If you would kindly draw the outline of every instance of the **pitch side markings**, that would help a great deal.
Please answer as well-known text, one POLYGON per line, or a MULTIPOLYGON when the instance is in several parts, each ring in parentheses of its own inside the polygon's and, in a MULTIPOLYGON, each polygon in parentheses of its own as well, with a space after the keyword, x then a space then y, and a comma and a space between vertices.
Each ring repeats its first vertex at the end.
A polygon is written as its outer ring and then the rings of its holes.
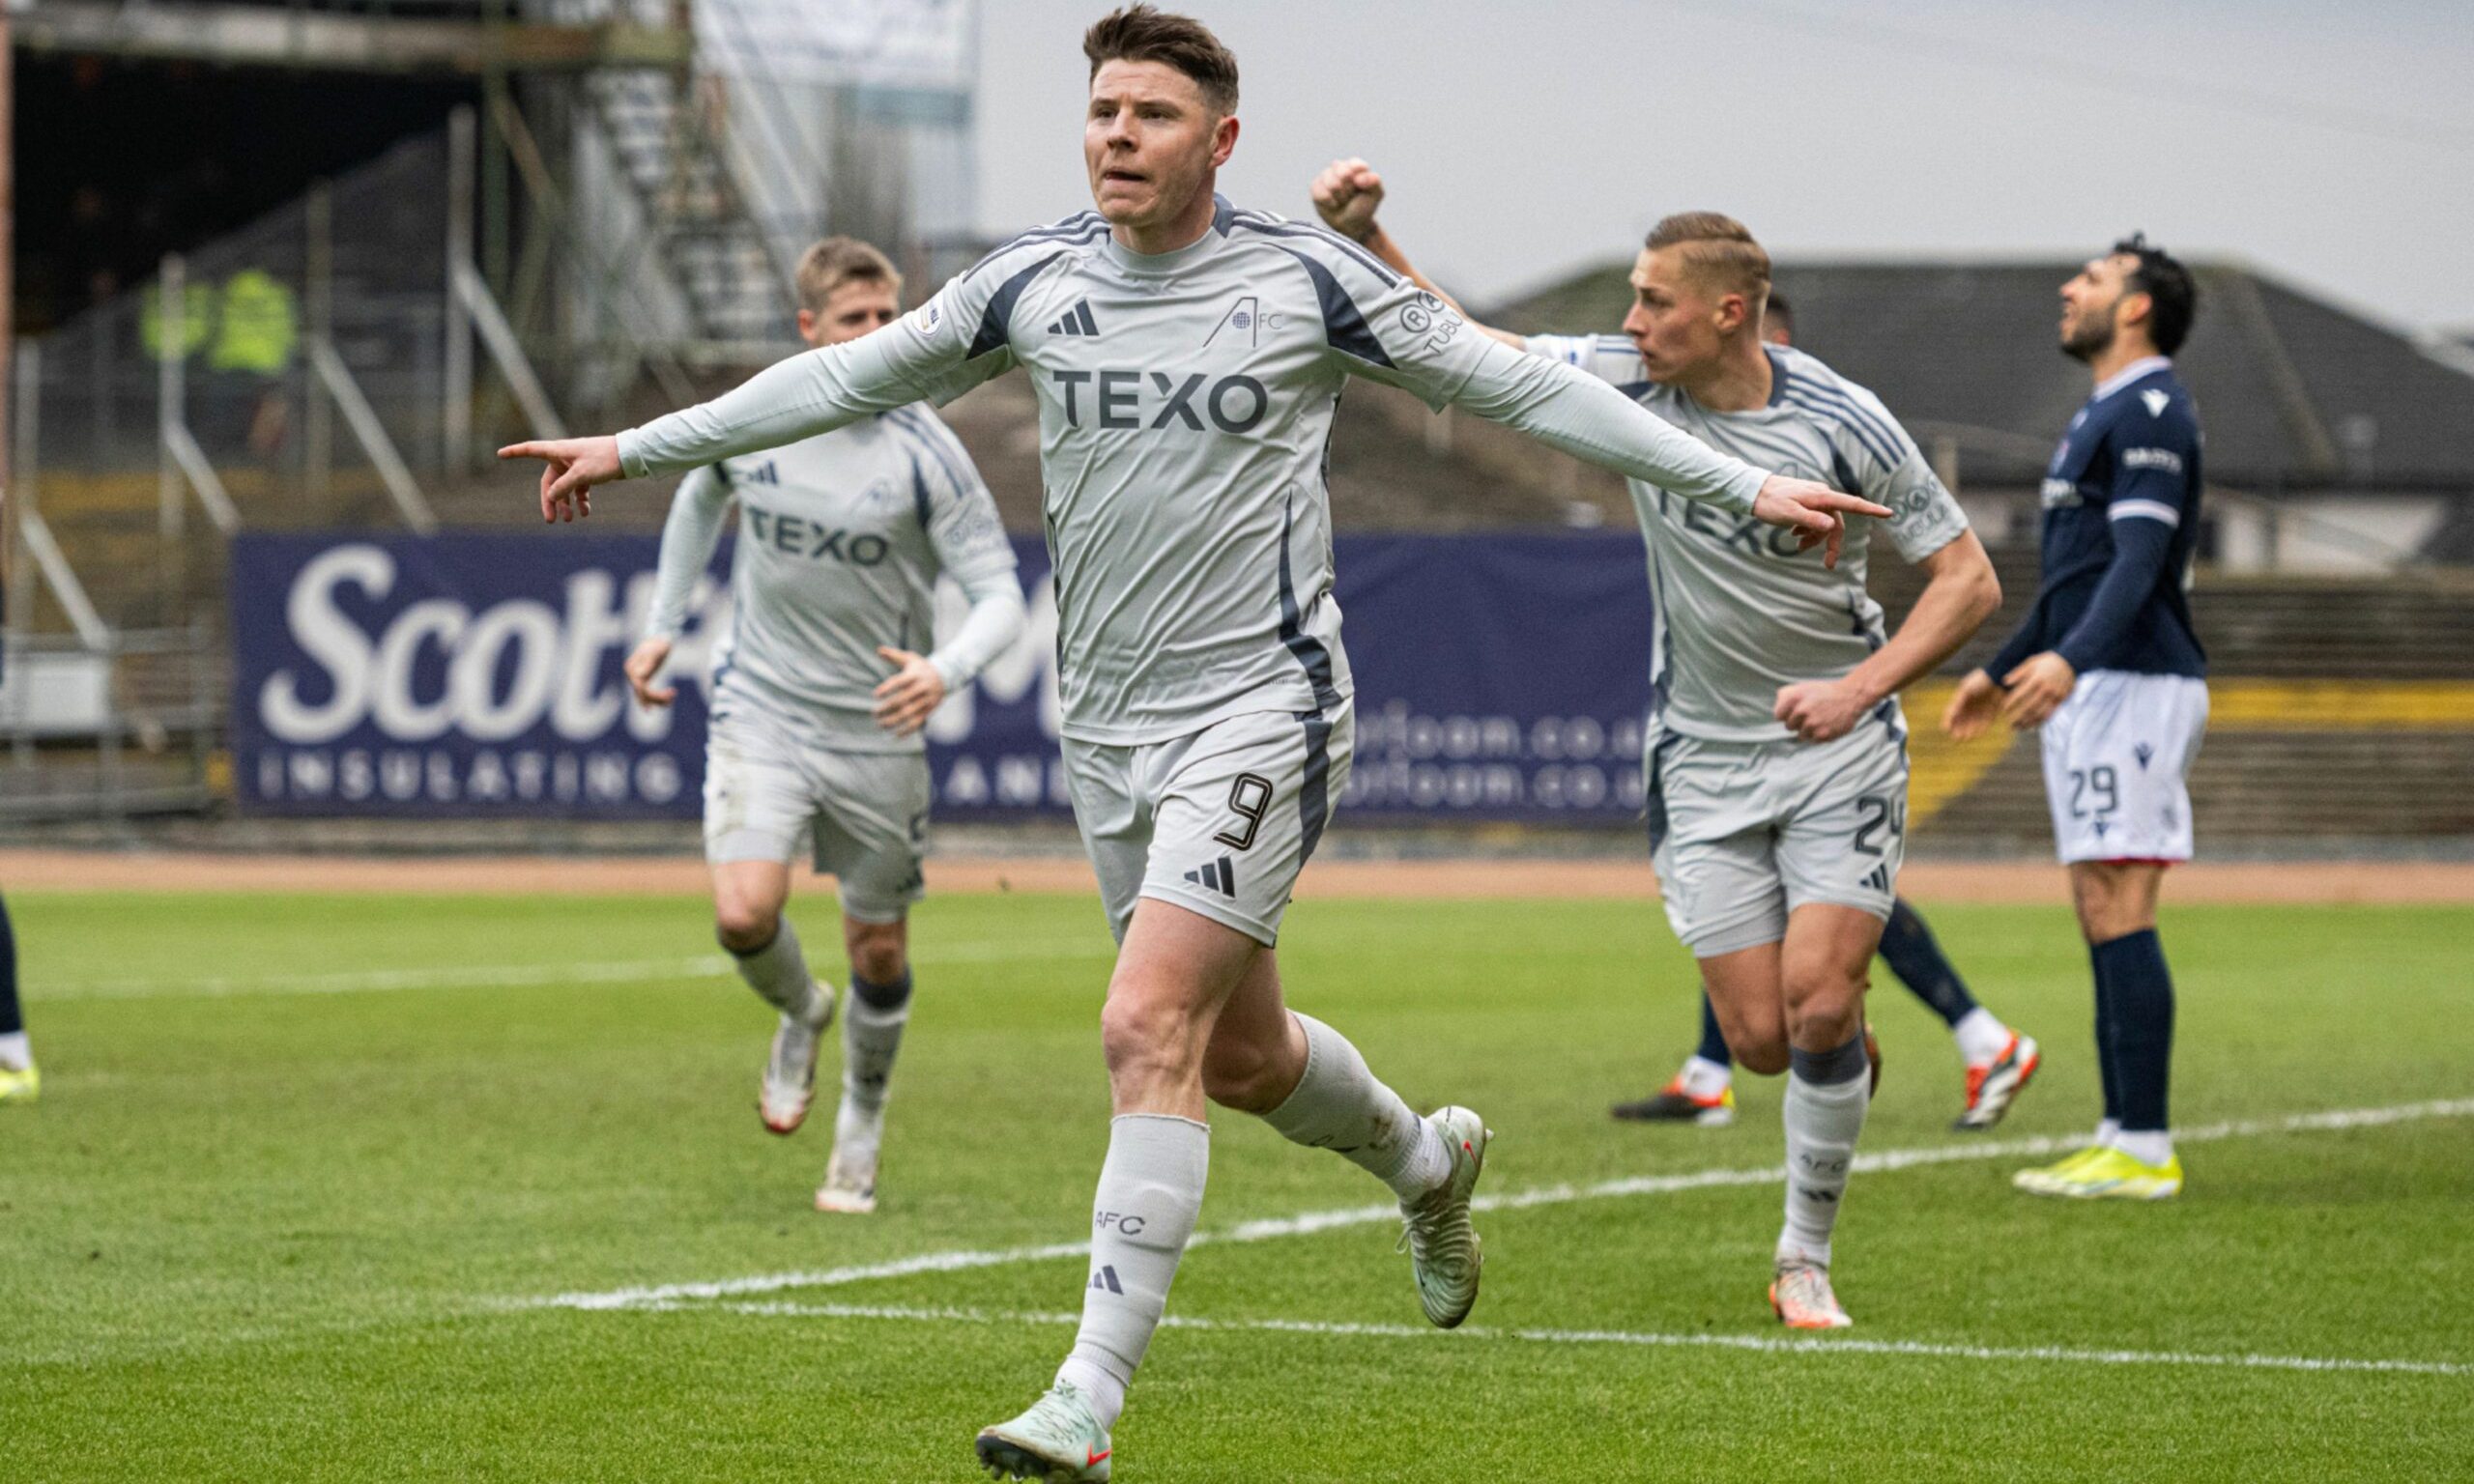
MULTIPOLYGON (((1449 1332, 1428 1326, 1281 1320, 1227 1320, 1167 1315, 1161 1327, 1204 1331, 1294 1333, 1324 1336, 1435 1340, 1446 1335, 1560 1346, 1603 1345, 1647 1348, 1713 1349, 1786 1355, 1848 1355, 2127 1366, 2200 1367, 2454 1377, 2474 1376, 2474 1363, 2378 1358, 2295 1356, 2243 1353, 2201 1353, 2075 1349, 2063 1347, 1992 1347, 1929 1342, 1759 1335, 1465 1326, 1449 1332)), ((706 1312, 714 1308, 751 1316, 1057 1327, 1078 1327, 1081 1316, 1072 1313, 768 1301, 721 1304, 658 1304, 643 1306, 637 1312, 706 1312)))
MULTIPOLYGON (((623 1288, 503 1300, 505 1307, 606 1310, 675 1305, 684 1301, 721 1299, 935 1273, 1087 1256, 1090 1244, 1085 1241, 999 1249, 944 1251, 843 1268, 754 1275, 732 1279, 623 1288)), ((1476 1198, 1477 1211, 1510 1211, 1574 1202, 1783 1183, 1782 1164, 1627 1178, 1582 1185, 1559 1184, 1476 1198)), ((2474 1098, 2293 1115, 2279 1119, 2229 1121, 2175 1130, 2176 1144, 2198 1144, 2239 1138, 2371 1127, 2426 1120, 2474 1117, 2474 1098)), ((1858 1155, 1853 1167, 1857 1174, 1884 1173, 1941 1164, 2057 1154, 2083 1146, 2084 1135, 1917 1147, 1858 1155)), ((1397 1204, 1383 1204, 1248 1221, 1221 1231, 1197 1233, 1188 1246, 1278 1240, 1349 1227, 1398 1222, 1397 1204)))
MULTIPOLYGON (((73 983, 49 986, 31 997, 49 1002, 341 994, 481 988, 549 987, 722 976, 732 972, 731 960, 720 954, 688 957, 618 961, 382 970, 271 976, 248 979, 211 977, 175 981, 73 983)), ((1041 944, 964 943, 914 950, 910 960, 920 967, 1036 958, 1063 959, 1110 957, 1116 950, 1106 939, 1041 944)))

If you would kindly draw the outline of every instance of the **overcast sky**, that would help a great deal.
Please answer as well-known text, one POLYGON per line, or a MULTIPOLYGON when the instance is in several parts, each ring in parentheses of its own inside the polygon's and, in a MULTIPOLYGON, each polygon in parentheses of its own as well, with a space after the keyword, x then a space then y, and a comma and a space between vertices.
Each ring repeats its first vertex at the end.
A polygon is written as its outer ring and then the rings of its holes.
MULTIPOLYGON (((1241 59, 1244 130, 1222 189, 1242 203, 1305 217, 1309 176, 1334 154, 1362 154, 1387 174, 1392 227, 1426 270, 1483 302, 1631 251, 1650 223, 1673 210, 1712 208, 1742 217, 1778 257, 2079 257, 2135 226, 2188 257, 2236 258, 2398 325, 2474 326, 2474 0, 1913 0, 1900 4, 1777 0, 1190 0, 1241 59)), ((980 214, 990 231, 1016 230, 1087 206, 1079 148, 1085 73, 1079 35, 1112 0, 981 0, 980 214)))

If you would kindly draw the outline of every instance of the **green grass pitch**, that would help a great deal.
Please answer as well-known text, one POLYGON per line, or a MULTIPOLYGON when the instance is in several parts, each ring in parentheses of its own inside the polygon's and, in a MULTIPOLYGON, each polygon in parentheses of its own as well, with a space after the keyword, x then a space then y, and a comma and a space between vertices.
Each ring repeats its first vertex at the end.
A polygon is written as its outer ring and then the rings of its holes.
MULTIPOLYGON (((1108 1113, 1095 1026, 1108 952, 1092 901, 1032 895, 935 899, 914 919, 920 999, 895 1090, 878 1215, 829 1218, 808 1209, 830 1131, 830 1092, 798 1136, 766 1137, 752 1109, 768 1019, 735 980, 693 965, 713 953, 701 900, 80 895, 12 892, 44 1100, 0 1111, 0 1479, 967 1480, 972 1433, 1031 1400, 1069 1343, 1082 1259, 1007 1253, 1083 1237, 1108 1113), (891 1263, 954 1251, 1006 1260, 591 1309, 531 1299, 891 1263)), ((1762 1300, 1779 1204, 1776 1082, 1747 1082, 1740 1123, 1721 1131, 1616 1126, 1603 1108, 1662 1079, 1694 1033, 1689 964, 1645 903, 1304 902, 1281 953, 1292 1000, 1343 1027, 1413 1103, 1469 1102, 1499 1131, 1482 1194, 1572 1186, 1569 1196, 1482 1215, 1487 1281, 1470 1331, 1425 1332, 1392 1228, 1373 1221, 1193 1249, 1162 1330, 1116 1435, 1120 1481, 2434 1479, 2474 1475, 2474 1106, 2342 1130, 2282 1127, 2295 1114, 2474 1099, 2474 908, 2171 908, 2165 929, 2180 990, 2179 1122, 2249 1125, 2184 1149, 2188 1192, 2159 1207, 2040 1203, 2008 1187, 2022 1156, 1952 1159, 1858 1174, 1839 1231, 1837 1282, 1858 1328, 1789 1349, 1762 1300), (1596 1182, 1741 1170, 1743 1181, 1593 1193, 1596 1182)), ((2048 1067, 1996 1141, 2075 1135, 2095 1114, 2086 962, 2064 909, 1925 904, 1946 946, 1987 1003, 2047 1042, 2048 1067)), ((1871 1013, 1889 1055, 1865 1151, 1958 1150, 1959 1067, 1939 1023, 1882 974, 1871 1013)), ((1381 1202, 1360 1171, 1221 1115, 1203 1228, 1381 1202)), ((796 904, 810 945, 833 942, 829 899, 796 904)))

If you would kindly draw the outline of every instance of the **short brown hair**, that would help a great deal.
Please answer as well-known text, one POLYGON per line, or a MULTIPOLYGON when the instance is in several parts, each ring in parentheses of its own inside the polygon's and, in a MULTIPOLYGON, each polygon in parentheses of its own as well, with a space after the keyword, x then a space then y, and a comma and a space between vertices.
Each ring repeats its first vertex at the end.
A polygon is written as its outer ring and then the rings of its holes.
POLYGON ((1645 246, 1654 251, 1671 247, 1681 248, 1680 259, 1699 283, 1719 293, 1740 293, 1755 310, 1765 302, 1769 292, 1770 259, 1746 227, 1730 216, 1711 212, 1693 212, 1672 214, 1659 221, 1648 236, 1645 246))
POLYGON ((1169 67, 1194 80, 1209 107, 1223 116, 1235 113, 1239 98, 1238 68, 1235 57, 1204 24, 1190 17, 1161 11, 1148 4, 1135 4, 1111 13, 1087 29, 1082 43, 1093 77, 1107 61, 1156 62, 1169 67))
POLYGON ((835 236, 817 242, 802 254, 793 275, 800 306, 821 316, 833 293, 850 282, 888 282, 899 295, 903 277, 885 254, 872 244, 848 236, 835 236))

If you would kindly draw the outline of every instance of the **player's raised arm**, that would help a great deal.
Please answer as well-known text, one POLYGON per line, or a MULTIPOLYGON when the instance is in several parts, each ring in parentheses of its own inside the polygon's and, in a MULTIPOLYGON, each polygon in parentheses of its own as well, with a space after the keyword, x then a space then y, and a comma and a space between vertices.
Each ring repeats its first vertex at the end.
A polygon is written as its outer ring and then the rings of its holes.
MULTIPOLYGON (((1567 453, 1689 499, 1705 500, 1797 531, 1801 545, 1827 544, 1826 560, 1835 566, 1846 514, 1889 516, 1888 508, 1812 481, 1773 475, 1715 450, 1662 421, 1603 382, 1572 367, 1517 351, 1520 338, 1480 330, 1443 296, 1399 271, 1408 259, 1394 243, 1391 263, 1379 262, 1362 245, 1329 267, 1345 293, 1364 289, 1362 325, 1337 327, 1334 350, 1350 373, 1402 386, 1439 409, 1448 402, 1520 430, 1567 453)), ((1369 231, 1381 183, 1356 161, 1342 161, 1316 180, 1318 209, 1369 231)))
POLYGON ((1515 350, 1527 349, 1524 337, 1480 323, 1463 305, 1415 267, 1401 247, 1375 216, 1386 192, 1381 176, 1361 157, 1334 160, 1317 176, 1310 188, 1311 198, 1325 225, 1361 244, 1397 273, 1440 299, 1483 334, 1515 350))

